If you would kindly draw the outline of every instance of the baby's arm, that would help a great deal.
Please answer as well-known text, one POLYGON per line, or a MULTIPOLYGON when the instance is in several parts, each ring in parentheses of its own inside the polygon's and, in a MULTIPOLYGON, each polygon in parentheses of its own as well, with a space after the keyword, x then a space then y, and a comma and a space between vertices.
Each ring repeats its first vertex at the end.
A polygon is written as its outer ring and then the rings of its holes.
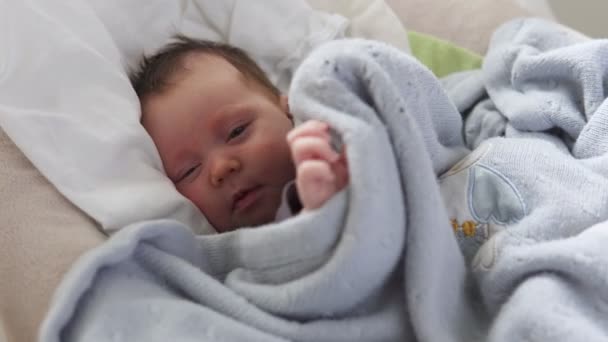
POLYGON ((328 124, 320 121, 311 120, 295 128, 288 134, 287 138, 296 168, 296 185, 299 197, 305 211, 321 207, 328 199, 347 185, 349 176, 344 150, 340 154, 330 146, 331 138, 328 124))

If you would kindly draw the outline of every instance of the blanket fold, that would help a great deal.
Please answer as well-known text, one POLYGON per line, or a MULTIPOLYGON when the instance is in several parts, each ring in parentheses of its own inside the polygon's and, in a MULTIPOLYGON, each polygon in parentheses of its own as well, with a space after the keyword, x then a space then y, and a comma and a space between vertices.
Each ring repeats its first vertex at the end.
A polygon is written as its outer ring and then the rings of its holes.
POLYGON ((290 94, 290 109, 299 120, 316 119, 328 122, 347 149, 351 184, 321 208, 278 223, 219 235, 195 236, 186 226, 174 221, 148 221, 126 227, 80 260, 63 281, 42 330, 41 341, 220 341, 510 341, 516 339, 569 341, 606 339, 606 258, 600 247, 607 242, 608 198, 606 103, 599 100, 606 68, 599 53, 608 42, 588 42, 559 25, 537 20, 520 20, 505 25, 495 36, 482 72, 443 83, 449 91, 419 62, 384 44, 359 40, 345 40, 325 44, 308 57, 295 74, 290 94), (581 67, 563 79, 550 77, 550 73, 567 76, 572 64, 581 67), (464 124, 459 109, 471 109, 464 124), (468 94, 458 85, 475 90, 468 94))

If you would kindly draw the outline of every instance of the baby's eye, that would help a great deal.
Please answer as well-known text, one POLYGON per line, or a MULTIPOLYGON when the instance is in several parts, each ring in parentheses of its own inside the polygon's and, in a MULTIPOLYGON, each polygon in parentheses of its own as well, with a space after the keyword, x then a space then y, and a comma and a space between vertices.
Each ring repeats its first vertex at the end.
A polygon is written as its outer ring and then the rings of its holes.
POLYGON ((190 168, 184 173, 181 175, 177 181, 178 182, 180 182, 187 179, 193 175, 198 169, 200 166, 200 164, 198 164, 190 168))
POLYGON ((229 141, 239 136, 245 131, 248 126, 248 124, 244 124, 235 128, 229 133, 228 138, 227 140, 229 141))

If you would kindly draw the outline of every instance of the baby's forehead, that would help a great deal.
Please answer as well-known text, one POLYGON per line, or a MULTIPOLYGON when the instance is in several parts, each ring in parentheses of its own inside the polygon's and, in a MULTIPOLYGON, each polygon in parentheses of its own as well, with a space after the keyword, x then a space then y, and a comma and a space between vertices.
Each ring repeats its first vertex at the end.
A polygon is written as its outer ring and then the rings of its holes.
POLYGON ((185 54, 180 62, 180 69, 187 72, 199 71, 206 73, 220 73, 227 76, 231 76, 243 81, 244 76, 240 70, 239 70, 225 58, 217 54, 212 52, 190 51, 185 54))
MULTIPOLYGON (((185 56, 181 62, 182 76, 183 77, 197 73, 201 78, 216 79, 220 78, 224 81, 234 82, 246 87, 249 91, 267 93, 268 89, 256 79, 247 72, 247 70, 242 70, 236 66, 228 59, 214 52, 209 52, 191 51, 185 56)), ((243 65, 242 69, 247 69, 243 65)))
POLYGON ((142 105, 142 116, 151 105, 162 103, 176 94, 191 94, 193 90, 197 90, 216 88, 221 88, 234 90, 242 85, 246 85, 245 78, 240 71, 225 59, 212 53, 192 51, 194 52, 187 52, 174 64, 173 68, 167 75, 165 85, 162 90, 149 94, 141 99, 142 105))

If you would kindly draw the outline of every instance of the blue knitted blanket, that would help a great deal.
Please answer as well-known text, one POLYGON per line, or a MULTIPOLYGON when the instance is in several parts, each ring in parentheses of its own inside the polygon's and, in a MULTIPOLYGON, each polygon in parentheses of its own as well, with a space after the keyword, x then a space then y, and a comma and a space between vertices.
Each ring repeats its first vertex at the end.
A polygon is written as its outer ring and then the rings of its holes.
POLYGON ((608 340, 608 252, 608 165, 608 41, 589 40, 557 24, 531 19, 508 22, 494 36, 482 70, 453 76, 440 82, 416 60, 388 46, 361 40, 331 42, 317 50, 298 68, 290 92, 290 108, 299 119, 327 120, 347 147, 351 181, 349 187, 332 198, 324 207, 275 224, 218 235, 195 236, 188 228, 172 221, 140 222, 118 232, 104 244, 82 257, 63 280, 41 331, 40 341, 584 341, 608 340))

